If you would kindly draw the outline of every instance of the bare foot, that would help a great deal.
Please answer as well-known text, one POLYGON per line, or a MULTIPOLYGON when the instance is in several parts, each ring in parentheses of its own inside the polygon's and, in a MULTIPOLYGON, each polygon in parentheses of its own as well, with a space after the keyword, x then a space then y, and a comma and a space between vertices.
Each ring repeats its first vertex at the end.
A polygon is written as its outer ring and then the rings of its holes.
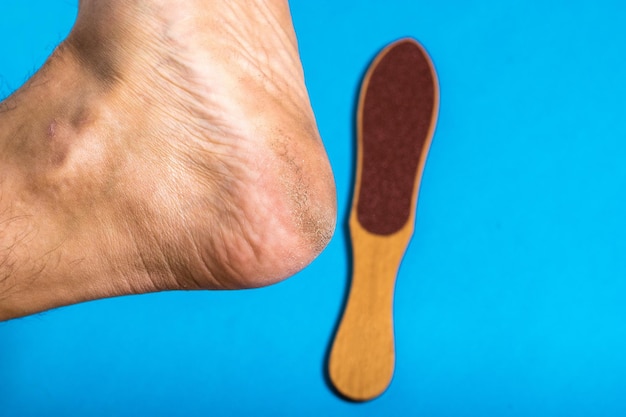
POLYGON ((26 85, 0 105, 0 320, 92 299, 170 289, 210 289, 256 287, 275 283, 301 270, 325 247, 334 230, 336 211, 334 181, 309 102, 287 2, 282 0, 257 1, 82 0, 75 28, 44 66, 26 85))

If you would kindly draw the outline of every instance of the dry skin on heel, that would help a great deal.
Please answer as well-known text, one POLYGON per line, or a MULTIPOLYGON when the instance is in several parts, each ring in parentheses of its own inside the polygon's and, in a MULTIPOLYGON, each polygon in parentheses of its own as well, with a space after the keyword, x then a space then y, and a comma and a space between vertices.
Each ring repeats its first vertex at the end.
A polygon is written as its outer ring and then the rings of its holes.
POLYGON ((332 349, 329 362, 329 373, 334 386, 348 398, 359 401, 369 400, 381 394, 388 387, 393 374, 395 358, 392 309, 394 288, 398 268, 413 231, 416 202, 420 180, 435 124, 438 104, 438 93, 435 71, 427 54, 417 42, 411 39, 403 39, 390 45, 379 54, 370 67, 362 84, 357 119, 358 153, 355 191, 349 223, 353 250, 353 274, 349 297, 332 349))

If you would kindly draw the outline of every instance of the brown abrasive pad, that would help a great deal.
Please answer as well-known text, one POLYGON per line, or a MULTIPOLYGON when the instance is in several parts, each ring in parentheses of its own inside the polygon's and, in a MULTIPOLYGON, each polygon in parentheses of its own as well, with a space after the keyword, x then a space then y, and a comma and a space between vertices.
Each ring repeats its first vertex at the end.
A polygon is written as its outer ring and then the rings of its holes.
POLYGON ((435 102, 435 82, 430 62, 422 50, 414 41, 406 40, 397 43, 381 58, 369 75, 369 81, 361 98, 361 181, 357 204, 358 221, 371 234, 388 235, 398 231, 405 225, 411 214, 414 187, 417 180, 420 157, 428 139, 435 102))

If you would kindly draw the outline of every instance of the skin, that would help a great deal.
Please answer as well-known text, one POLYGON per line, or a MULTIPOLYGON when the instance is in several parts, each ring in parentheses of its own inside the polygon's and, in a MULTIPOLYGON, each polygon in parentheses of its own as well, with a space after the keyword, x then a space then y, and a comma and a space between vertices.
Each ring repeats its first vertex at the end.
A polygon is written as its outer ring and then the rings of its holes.
POLYGON ((61 43, 40 71, 0 106, 0 232, 0 321, 86 300, 164 290, 249 288, 272 284, 289 277, 309 264, 327 244, 335 228, 336 204, 333 177, 308 98, 287 1, 155 0, 81 0, 76 24, 67 39, 61 43))

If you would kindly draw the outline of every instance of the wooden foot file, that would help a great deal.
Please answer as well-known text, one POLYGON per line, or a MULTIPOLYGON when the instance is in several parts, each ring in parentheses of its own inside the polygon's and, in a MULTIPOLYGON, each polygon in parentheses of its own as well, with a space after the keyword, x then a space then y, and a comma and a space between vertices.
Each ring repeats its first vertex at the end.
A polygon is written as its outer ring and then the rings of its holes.
POLYGON ((416 203, 420 180, 436 122, 439 95, 435 71, 431 61, 422 47, 414 39, 402 39, 386 47, 375 59, 365 76, 360 93, 357 118, 358 153, 355 190, 349 222, 353 252, 353 275, 347 304, 332 347, 329 362, 330 377, 337 390, 343 395, 355 401, 365 401, 377 397, 388 387, 393 374, 395 361, 393 319, 393 296, 398 268, 413 232, 416 203))

